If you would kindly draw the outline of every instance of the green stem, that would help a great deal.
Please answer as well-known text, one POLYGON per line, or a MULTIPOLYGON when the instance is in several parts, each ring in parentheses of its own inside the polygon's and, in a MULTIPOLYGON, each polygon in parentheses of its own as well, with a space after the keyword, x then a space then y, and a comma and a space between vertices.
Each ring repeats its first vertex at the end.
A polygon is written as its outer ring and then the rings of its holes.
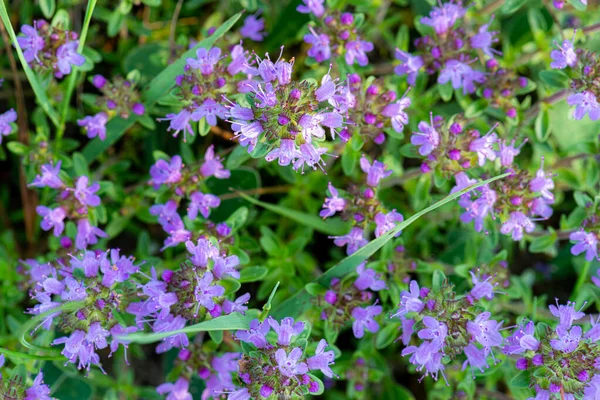
MULTIPOLYGON (((4 0, 0 0, 0 19, 5 27, 10 37, 12 43, 16 50, 17 54, 27 78, 35 94, 37 101, 54 125, 58 127, 60 122, 58 113, 51 105, 44 89, 40 85, 33 71, 25 59, 22 51, 20 47, 17 43, 17 38, 13 28, 5 5, 4 0)), ((9 48, 7 51, 11 51, 9 48)))
MULTIPOLYGON (((61 106, 61 111, 60 124, 57 130, 57 139, 61 139, 64 134, 70 102, 75 86, 79 69, 78 67, 74 67, 72 72, 69 76, 67 84, 67 88, 61 106)), ((84 48, 85 43, 91 19, 97 0, 89 0, 88 3, 81 33, 79 38, 78 51, 81 54, 84 48)))
POLYGON ((573 301, 577 296, 577 295, 580 291, 583 285, 586 281, 589 274, 589 270, 592 262, 586 261, 580 274, 577 281, 572 293, 571 298, 573 301))

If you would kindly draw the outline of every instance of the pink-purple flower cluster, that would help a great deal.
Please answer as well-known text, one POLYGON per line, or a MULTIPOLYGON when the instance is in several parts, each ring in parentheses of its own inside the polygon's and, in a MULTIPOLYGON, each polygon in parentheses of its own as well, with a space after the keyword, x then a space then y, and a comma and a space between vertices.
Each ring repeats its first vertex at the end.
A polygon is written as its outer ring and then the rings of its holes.
MULTIPOLYGON (((0 394, 2 394, 5 399, 34 400, 53 400, 50 396, 51 390, 49 386, 43 382, 44 376, 41 370, 36 376, 31 386, 29 386, 18 376, 13 377, 0 373, 0 394)), ((4 354, 0 354, 0 368, 4 367, 6 360, 4 354)))

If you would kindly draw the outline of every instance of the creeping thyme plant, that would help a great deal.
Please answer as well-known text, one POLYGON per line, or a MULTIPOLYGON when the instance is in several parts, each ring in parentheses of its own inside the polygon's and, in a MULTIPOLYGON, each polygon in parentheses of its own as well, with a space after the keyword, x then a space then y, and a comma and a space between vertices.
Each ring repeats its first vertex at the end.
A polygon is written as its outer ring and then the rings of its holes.
POLYGON ((316 0, 249 1, 119 0, 0 0, 0 173, 0 400, 139 399, 143 400, 412 399, 472 399, 566 400, 600 399, 600 2, 596 0, 400 0, 368 1, 316 0))

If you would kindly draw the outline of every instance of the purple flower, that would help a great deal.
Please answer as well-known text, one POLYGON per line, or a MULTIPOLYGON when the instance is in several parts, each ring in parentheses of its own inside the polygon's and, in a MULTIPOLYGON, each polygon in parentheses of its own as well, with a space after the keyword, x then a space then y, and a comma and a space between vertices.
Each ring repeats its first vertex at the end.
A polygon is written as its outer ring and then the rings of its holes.
POLYGON ((208 240, 203 238, 199 238, 196 245, 191 241, 186 241, 186 247, 188 251, 192 256, 188 259, 196 266, 206 268, 209 259, 216 259, 219 254, 218 249, 208 240))
POLYGON ((425 369, 425 375, 432 375, 437 380, 438 373, 444 369, 444 367, 441 361, 443 356, 440 348, 436 343, 425 341, 418 347, 414 346, 409 346, 402 350, 402 356, 412 354, 409 360, 413 365, 417 365, 419 370, 425 369))
POLYGON ((308 370, 320 370, 323 374, 329 378, 332 378, 334 374, 329 365, 334 364, 335 355, 333 351, 324 351, 328 345, 325 339, 321 339, 319 342, 315 352, 315 356, 313 356, 307 359, 308 370))
POLYGON ((300 375, 305 374, 308 370, 307 364, 303 362, 299 362, 303 352, 301 348, 295 347, 288 355, 284 349, 278 349, 275 353, 275 357, 279 370, 281 374, 289 378, 295 377, 296 375, 300 375))
POLYGON ((364 238, 362 229, 358 227, 353 227, 350 232, 346 235, 342 236, 333 236, 328 238, 334 238, 334 244, 339 247, 347 246, 346 253, 350 255, 356 252, 360 248, 364 246, 368 243, 368 240, 364 238))
POLYGON ((490 368, 487 362, 487 357, 486 352, 482 349, 477 348, 473 343, 469 343, 463 350, 464 353, 467 358, 467 360, 463 363, 462 370, 465 370, 468 364, 473 369, 478 368, 482 373, 486 368, 490 368))
POLYGON ((534 337, 535 327, 533 322, 529 321, 524 327, 520 324, 513 334, 506 339, 507 343, 502 350, 505 354, 520 354, 527 351, 537 351, 541 343, 534 337))
POLYGON ((70 337, 64 337, 57 339, 52 342, 52 345, 63 344, 65 345, 61 353, 72 363, 76 363, 79 358, 78 369, 84 368, 88 370, 90 369, 91 364, 99 365, 100 361, 99 356, 94 351, 93 345, 85 340, 86 336, 85 331, 77 330, 72 333, 70 337))
POLYGON ((497 134, 491 131, 496 127, 494 126, 486 135, 480 138, 472 140, 469 145, 469 151, 476 152, 478 157, 478 162, 479 166, 483 166, 487 160, 494 161, 497 157, 497 152, 493 149, 493 145, 498 141, 497 134))
POLYGON ((248 38, 254 41, 262 41, 265 35, 264 28, 265 30, 265 25, 264 18, 257 18, 258 14, 253 15, 249 15, 244 21, 243 25, 240 29, 240 33, 243 38, 248 38))
POLYGON ((472 277, 472 282, 474 286, 470 293, 470 295, 477 300, 479 300, 485 297, 490 300, 493 298, 494 288, 492 284, 488 282, 492 277, 489 277, 483 281, 479 281, 479 278, 472 272, 474 271, 469 271, 472 277))
POLYGON ((578 120, 581 120, 587 113, 592 121, 600 119, 600 107, 595 96, 593 92, 589 91, 584 91, 584 92, 571 95, 567 98, 567 103, 572 106, 577 106, 573 112, 573 117, 578 120))
POLYGON ((403 291, 401 294, 399 309, 392 317, 402 316, 410 312, 415 312, 419 313, 424 309, 425 305, 421 299, 421 291, 417 282, 412 280, 409 285, 409 291, 403 291))
POLYGON ((77 121, 78 125, 85 128, 88 138, 93 138, 98 136, 100 140, 105 140, 106 136, 106 124, 108 120, 107 113, 101 112, 93 116, 87 116, 77 121))
POLYGON ((197 49, 196 53, 197 59, 191 58, 186 58, 187 65, 192 68, 199 69, 202 75, 209 75, 213 73, 214 68, 215 64, 219 61, 221 53, 220 48, 214 47, 208 50, 204 48, 197 49))
POLYGON ((550 311, 555 317, 559 318, 559 324, 567 328, 571 327, 573 322, 582 318, 585 316, 585 313, 580 311, 576 311, 574 307, 576 303, 569 302, 565 305, 559 305, 557 301, 558 307, 551 305, 549 307, 550 311))
POLYGON ((160 158, 150 169, 151 182, 155 190, 158 190, 162 184, 166 184, 168 186, 180 182, 182 177, 181 171, 183 166, 181 157, 178 155, 174 155, 169 162, 160 158))
POLYGON ((13 130, 11 123, 14 123, 17 119, 17 113, 13 110, 15 109, 11 109, 0 115, 0 145, 2 142, 2 137, 7 136, 11 134, 13 130))
POLYGON ((225 169, 222 163, 222 159, 218 156, 215 156, 214 149, 214 145, 208 146, 208 148, 204 156, 204 161, 200 168, 200 172, 203 177, 207 178, 211 176, 214 176, 219 179, 226 179, 230 177, 231 173, 229 170, 225 169))
POLYGON ((304 36, 304 42, 310 44, 311 46, 307 53, 308 56, 313 58, 319 63, 323 61, 331 58, 330 40, 329 36, 323 33, 319 34, 314 31, 310 26, 311 33, 304 36))
POLYGON ((248 67, 247 52, 241 44, 234 46, 231 51, 230 54, 232 60, 227 67, 227 71, 232 76, 244 71, 247 71, 248 67))
POLYGON ((235 335, 236 339, 248 343, 252 343, 256 347, 260 349, 267 347, 268 343, 265 336, 270 331, 270 327, 267 321, 261 322, 256 319, 250 322, 249 330, 241 331, 237 331, 235 335))
POLYGON ((523 232, 531 233, 535 228, 534 224, 526 215, 519 211, 513 211, 510 215, 508 220, 502 224, 500 231, 503 234, 507 235, 512 233, 513 240, 518 241, 523 238, 523 232))
POLYGON ((443 35, 449 31, 457 20, 465 15, 466 11, 461 5, 452 3, 446 3, 438 7, 433 7, 429 15, 429 16, 421 18, 420 22, 425 25, 433 27, 438 35, 443 35))
POLYGON ((328 73, 323 76, 321 80, 321 84, 319 88, 315 92, 315 98, 320 102, 328 100, 332 100, 336 93, 337 87, 336 83, 337 79, 336 80, 332 79, 331 75, 328 73))
POLYGON ((504 141, 500 141, 499 144, 500 149, 498 153, 498 157, 500 158, 501 164, 502 166, 509 167, 513 163, 514 159, 520 152, 521 147, 525 144, 525 140, 519 147, 514 147, 515 141, 514 139, 509 145, 504 141))
POLYGON ((229 314, 233 312, 238 312, 244 314, 248 307, 244 305, 250 300, 250 295, 251 294, 247 293, 237 298, 234 302, 227 299, 223 302, 223 311, 225 314, 229 314))
POLYGON ((530 189, 534 192, 540 192, 543 198, 550 202, 554 202, 554 196, 551 191, 554 187, 554 183, 551 174, 546 174, 543 169, 543 158, 542 160, 542 164, 539 170, 537 171, 536 176, 529 184, 530 189))
MULTIPOLYGON (((597 236, 593 233, 588 233, 582 230, 570 234, 569 239, 572 241, 577 242, 571 249, 571 254, 575 256, 585 252, 585 257, 587 261, 591 261, 595 258, 598 258, 598 240, 597 236)), ((597 278, 593 277, 594 283, 599 286, 600 280, 597 278)))
POLYGON ((34 26, 26 25, 22 25, 21 32, 26 36, 21 36, 17 37, 17 42, 23 52, 24 57, 27 62, 30 63, 34 60, 39 60, 38 53, 43 50, 45 46, 45 42, 43 38, 38 33, 36 25, 36 21, 34 21, 34 26))
POLYGON ((223 279, 226 274, 236 279, 240 279, 240 272, 234 268, 239 265, 239 258, 234 255, 227 257, 215 257, 214 260, 213 271, 217 279, 223 279))
POLYGON ((600 318, 597 320, 595 322, 593 316, 590 315, 590 319, 591 327, 586 333, 584 336, 585 338, 590 340, 593 342, 597 342, 600 338, 600 318))
POLYGON ((407 81, 411 86, 415 86, 416 79, 419 71, 424 65, 423 59, 419 56, 414 56, 407 52, 396 49, 395 56, 396 59, 401 61, 401 64, 395 67, 394 71, 396 74, 401 76, 407 74, 407 81))
POLYGON ((82 250, 86 249, 90 245, 95 245, 98 241, 98 237, 104 238, 109 237, 104 231, 97 227, 91 225, 89 219, 79 219, 77 227, 76 248, 82 250))
POLYGON ((51 390, 49 386, 43 383, 43 373, 39 372, 34 381, 32 386, 26 390, 25 395, 26 393, 24 400, 53 400, 50 396, 51 390))
POLYGON ((271 162, 278 158, 278 164, 282 166, 286 166, 290 164, 295 162, 298 157, 300 156, 300 152, 296 149, 296 145, 294 139, 281 139, 278 147, 275 148, 268 153, 265 157, 265 161, 271 162))
POLYGON ((291 338, 300 334, 304 331, 305 325, 303 322, 294 322, 294 319, 290 317, 287 317, 281 320, 281 324, 271 317, 267 320, 272 329, 277 333, 278 337, 278 344, 284 346, 288 346, 291 342, 291 338))
POLYGON ((411 105, 411 100, 408 98, 403 98, 393 103, 389 104, 382 110, 381 115, 390 118, 392 124, 392 128, 397 132, 402 132, 404 127, 409 121, 408 114, 404 110, 411 105))
POLYGON ((584 394, 583 398, 590 399, 595 399, 600 397, 600 376, 598 375, 594 375, 591 380, 588 384, 584 389, 584 394))
POLYGON ((559 339, 554 339, 550 340, 550 344, 553 349, 569 353, 573 351, 578 347, 582 334, 582 328, 579 326, 574 326, 569 329, 568 326, 558 325, 556 329, 556 334, 559 339))
POLYGON ((229 394, 227 398, 227 400, 251 400, 252 398, 247 388, 243 388, 230 393, 229 394))
MULTIPOLYGON (((456 185, 452 188, 450 193, 454 193, 460 191, 469 187, 477 183, 477 179, 470 179, 465 172, 460 172, 455 175, 456 185)), ((469 204, 469 200, 474 192, 467 192, 461 196, 459 200, 459 204, 464 207, 469 204)))
POLYGON ((189 381, 183 377, 181 377, 174 383, 165 383, 158 386, 156 390, 159 394, 163 395, 168 393, 166 400, 193 400, 192 396, 189 392, 189 381))
POLYGON ((430 120, 431 126, 424 121, 419 122, 418 126, 419 132, 413 132, 411 139, 411 143, 416 146, 420 146, 419 148, 419 152, 423 157, 428 155, 439 146, 440 142, 440 138, 439 134, 436 130, 433 121, 433 113, 430 113, 430 120))
POLYGON ((74 188, 74 195, 76 199, 80 202, 82 206, 96 207, 100 205, 100 197, 95 194, 100 188, 100 184, 96 182, 88 187, 89 180, 87 176, 82 176, 77 179, 75 190, 74 188))
POLYGON ((41 166, 41 174, 36 175, 35 179, 28 186, 40 187, 44 187, 46 186, 55 189, 60 189, 64 187, 64 183, 62 181, 59 177, 62 161, 59 160, 54 166, 52 162, 41 166))
POLYGON ((329 181, 328 185, 328 189, 331 197, 325 199, 323 206, 323 210, 321 210, 319 215, 323 218, 327 218, 333 216, 337 212, 343 211, 346 205, 346 200, 342 198, 338 197, 338 192, 336 188, 329 181))
POLYGON ((118 249, 112 249, 110 252, 110 261, 107 257, 103 259, 100 264, 100 269, 104 275, 102 280, 102 284, 107 287, 111 287, 116 282, 124 282, 128 280, 132 274, 139 272, 139 265, 133 265, 134 258, 132 257, 121 256, 118 249))
POLYGON ((467 321, 467 330, 469 334, 483 346, 488 349, 495 346, 502 346, 503 338, 500 332, 502 322, 499 323, 494 320, 489 320, 491 313, 489 312, 480 313, 473 321, 467 321))
POLYGON ((64 229, 64 223, 63 221, 66 216, 66 211, 62 207, 58 207, 54 209, 51 209, 44 206, 37 206, 36 211, 42 218, 41 224, 41 228, 45 231, 52 229, 54 236, 59 237, 62 233, 64 229))
POLYGON ((361 40, 358 37, 356 40, 347 42, 345 45, 346 54, 345 52, 345 60, 348 65, 353 65, 356 61, 359 66, 366 66, 368 63, 368 58, 366 52, 372 51, 374 47, 372 43, 367 41, 361 40))
POLYGON ((370 289, 374 291, 378 291, 386 288, 386 284, 385 281, 381 279, 381 275, 376 273, 374 269, 365 268, 365 263, 363 262, 357 267, 356 271, 358 276, 353 285, 358 289, 362 291, 368 289, 370 289))
POLYGON ((434 318, 429 316, 425 316, 422 321, 425 327, 418 332, 418 337, 422 339, 426 339, 432 341, 430 342, 440 349, 444 346, 446 337, 448 332, 448 328, 445 323, 439 321, 434 318))
POLYGON ((378 186, 381 180, 391 175, 393 171, 391 170, 385 170, 386 165, 376 160, 371 164, 365 156, 363 155, 360 160, 360 166, 363 172, 367 174, 367 185, 374 187, 378 186))
POLYGON ((542 198, 535 198, 531 203, 531 211, 536 214, 546 219, 552 215, 553 211, 552 207, 548 205, 552 203, 542 198))
POLYGON ((482 72, 472 69, 468 64, 455 60, 448 60, 446 63, 444 68, 438 77, 438 84, 445 84, 451 81, 453 89, 463 88, 463 94, 473 93, 476 89, 474 82, 481 83, 485 82, 485 76, 482 72))
MULTIPOLYGON (((154 332, 167 332, 179 330, 184 328, 186 324, 186 319, 180 316, 173 317, 172 315, 168 314, 163 318, 157 319, 152 328, 154 332)), ((156 351, 158 354, 163 353, 173 348, 182 348, 189 345, 189 341, 187 335, 184 333, 177 333, 163 339, 161 343, 157 346, 156 351)))
POLYGON ((379 324, 372 318, 382 313, 382 307, 377 305, 373 305, 365 308, 357 307, 353 309, 351 314, 354 320, 352 326, 353 332, 355 337, 359 339, 363 337, 365 329, 372 333, 378 332, 379 328, 379 324))
MULTIPOLYGON (((375 235, 377 238, 383 235, 387 232, 393 230, 397 225, 399 223, 403 221, 404 217, 399 213, 393 210, 386 214, 380 213, 376 213, 374 220, 376 224, 375 235)), ((396 237, 400 235, 401 231, 393 235, 396 237)))
POLYGON ((228 117, 228 112, 227 108, 210 98, 208 98, 192 112, 191 117, 192 121, 198 121, 205 116, 207 123, 211 126, 215 126, 217 123, 217 117, 224 119, 228 117))
POLYGON ((176 132, 172 135, 176 138, 180 131, 183 131, 184 135, 184 142, 188 141, 187 140, 187 134, 194 137, 194 132, 191 127, 190 123, 191 117, 191 113, 188 109, 183 109, 177 114, 172 114, 174 113, 167 114, 165 118, 159 118, 158 121, 170 121, 168 131, 174 130, 176 132))
POLYGON ((88 329, 88 332, 86 336, 86 341, 92 345, 97 349, 103 349, 108 347, 108 343, 106 339, 110 334, 108 331, 101 326, 100 322, 93 322, 88 329))
POLYGON ((204 307, 209 311, 215 307, 214 297, 218 297, 223 296, 225 290, 222 286, 218 285, 210 285, 213 281, 213 274, 209 271, 205 271, 202 278, 197 278, 197 283, 196 287, 194 291, 196 300, 198 304, 204 307))
POLYGON ((304 174, 304 165, 306 164, 314 170, 318 167, 322 169, 325 164, 321 157, 328 150, 325 147, 321 148, 316 148, 313 144, 309 143, 304 143, 300 145, 300 152, 297 160, 294 164, 293 169, 296 170, 301 169, 304 174))
POLYGON ((187 210, 187 214, 189 218, 193 220, 197 218, 198 212, 205 218, 209 217, 211 209, 220 206, 220 200, 217 196, 210 194, 204 194, 200 192, 193 192, 190 197, 190 204, 187 210))
MULTIPOLYGON (((478 49, 482 49, 485 54, 489 57, 493 58, 495 54, 501 54, 500 52, 492 48, 493 43, 498 41, 498 39, 494 37, 498 32, 488 32, 489 25, 491 24, 491 20, 489 23, 481 26, 477 34, 471 37, 471 47, 478 49)), ((493 15, 492 18, 493 21, 493 15)))
POLYGON ((308 14, 313 13, 318 19, 324 14, 325 10, 323 3, 324 3, 324 0, 302 0, 303 4, 299 5, 296 9, 299 13, 308 14))
POLYGON ((574 48, 574 42, 575 36, 572 41, 564 40, 561 46, 554 42, 560 50, 553 50, 550 54, 553 61, 550 63, 551 68, 558 69, 563 69, 568 66, 572 68, 576 66, 578 61, 577 55, 574 48))
POLYGON ((80 41, 69 41, 58 48, 56 52, 57 62, 56 66, 59 71, 61 75, 66 75, 70 74, 73 66, 82 66, 85 62, 85 57, 77 53, 77 48, 80 41))
POLYGON ((164 205, 160 204, 155 205, 150 207, 149 211, 151 215, 158 215, 158 221, 166 231, 168 226, 173 225, 177 223, 177 221, 181 219, 177 212, 177 203, 173 200, 169 200, 164 205))

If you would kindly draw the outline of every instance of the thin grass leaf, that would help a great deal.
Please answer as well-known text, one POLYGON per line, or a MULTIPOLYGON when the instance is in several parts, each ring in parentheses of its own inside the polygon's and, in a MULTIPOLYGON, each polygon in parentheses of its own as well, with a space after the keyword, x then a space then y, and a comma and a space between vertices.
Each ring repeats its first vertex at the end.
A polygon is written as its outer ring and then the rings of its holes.
MULTIPOLYGON (((383 235, 373 240, 353 254, 345 258, 318 278, 313 282, 321 285, 328 286, 332 278, 345 276, 355 270, 358 265, 366 260, 382 247, 398 233, 406 228, 422 216, 456 199, 466 193, 472 190, 508 176, 511 173, 506 173, 496 177, 483 181, 447 196, 443 199, 417 213, 398 225, 393 229, 387 232, 383 235)), ((303 289, 277 307, 272 313, 275 318, 280 319, 286 317, 298 317, 310 305, 311 299, 311 295, 304 289, 303 289)))
POLYGON ((38 360, 51 361, 64 359, 63 355, 53 356, 47 356, 33 355, 15 351, 10 350, 0 347, 0 354, 4 354, 7 356, 27 360, 38 360))
MULTIPOLYGON (((15 48, 20 61, 26 76, 35 95, 38 103, 42 108, 54 125, 58 127, 60 123, 60 119, 56 110, 52 107, 44 89, 42 88, 35 75, 35 74, 26 61, 20 47, 17 43, 17 38, 9 17, 7 11, 4 1, 0 1, 0 18, 4 26, 10 37, 12 43, 15 48)), ((6 51, 11 51, 11 49, 6 49, 6 51)))
POLYGON ((340 219, 331 219, 325 220, 317 216, 298 211, 284 207, 260 201, 242 192, 237 192, 240 196, 249 202, 259 206, 304 225, 312 228, 324 234, 335 236, 347 234, 350 229, 350 225, 340 219))
MULTIPOLYGON (((197 49, 202 48, 209 48, 235 24, 241 15, 240 12, 229 19, 224 23, 209 37, 203 40, 191 49, 184 53, 179 59, 168 66, 150 82, 148 84, 142 93, 145 109, 149 111, 151 107, 175 85, 175 77, 183 72, 187 58, 194 57, 197 49)), ((82 152, 88 163, 88 164, 95 160, 99 155, 103 153, 111 146, 118 141, 123 134, 135 123, 136 119, 133 115, 126 120, 116 117, 107 124, 106 128, 107 132, 106 139, 103 141, 98 138, 94 139, 86 145, 82 152)))

